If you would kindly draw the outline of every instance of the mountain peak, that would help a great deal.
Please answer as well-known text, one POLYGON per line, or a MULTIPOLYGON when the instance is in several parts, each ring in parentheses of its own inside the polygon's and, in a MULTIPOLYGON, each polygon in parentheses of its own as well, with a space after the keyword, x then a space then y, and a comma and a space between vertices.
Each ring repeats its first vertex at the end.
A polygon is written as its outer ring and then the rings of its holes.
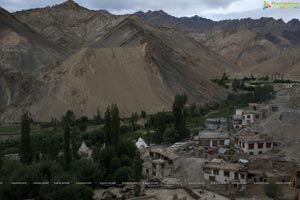
POLYGON ((84 8, 79 5, 73 0, 68 0, 64 2, 53 7, 67 9, 75 9, 84 8))

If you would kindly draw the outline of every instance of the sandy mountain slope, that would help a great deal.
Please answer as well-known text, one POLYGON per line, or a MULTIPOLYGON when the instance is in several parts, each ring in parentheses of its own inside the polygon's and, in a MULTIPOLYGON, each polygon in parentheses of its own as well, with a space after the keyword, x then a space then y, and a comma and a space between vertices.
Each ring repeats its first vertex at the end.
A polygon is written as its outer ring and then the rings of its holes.
POLYGON ((72 52, 77 51, 81 47, 92 43, 103 36, 107 30, 120 22, 126 16, 118 16, 112 15, 107 12, 90 10, 80 6, 71 0, 65 1, 67 2, 50 7, 27 10, 14 13, 14 16, 50 41, 65 48, 67 50, 72 52))
POLYGON ((64 56, 62 49, 44 39, 44 38, 24 24, 20 22, 13 16, 2 8, 0 8, 0 117, 15 117, 13 116, 6 116, 3 114, 13 106, 15 109, 20 108, 18 112, 21 113, 21 104, 25 107, 34 103, 37 98, 36 94, 41 94, 40 90, 45 85, 39 81, 37 77, 42 73, 57 66, 64 56))
POLYGON ((299 19, 293 19, 287 23, 280 19, 269 18, 251 19, 250 18, 229 20, 215 21, 210 20, 196 16, 192 17, 183 17, 179 18, 171 16, 162 11, 149 11, 145 13, 139 12, 135 14, 152 23, 174 28, 187 32, 190 36, 203 43, 209 48, 225 57, 240 67, 241 71, 248 75, 249 73, 267 75, 277 72, 284 73, 287 78, 299 79, 299 70, 300 30, 299 32, 300 24, 299 19))
POLYGON ((270 75, 277 72, 282 73, 288 77, 294 79, 299 79, 299 70, 300 59, 299 55, 300 49, 296 47, 283 48, 275 44, 268 40, 263 36, 248 29, 240 29, 238 30, 228 30, 226 31, 222 30, 211 32, 207 34, 192 34, 193 37, 202 42, 209 48, 227 58, 238 66, 246 74, 251 74, 270 75))
POLYGON ((0 70, 16 70, 25 72, 28 71, 32 72, 33 71, 44 68, 50 68, 56 65, 61 58, 63 54, 61 49, 55 45, 49 42, 28 27, 24 24, 20 22, 12 15, 0 7, 0 70))
POLYGON ((64 50, 64 54, 55 67, 36 75, 29 73, 19 75, 27 85, 24 90, 16 90, 15 94, 28 94, 23 97, 24 101, 19 102, 10 94, 14 87, 18 89, 18 85, 6 81, 0 88, 8 96, 0 101, 3 107, 0 118, 5 121, 19 119, 22 111, 29 110, 35 118, 41 121, 49 120, 53 117, 60 117, 69 109, 74 110, 78 116, 86 115, 90 117, 94 116, 98 106, 104 112, 106 107, 113 103, 118 104, 122 116, 129 116, 133 112, 144 110, 151 113, 163 110, 169 110, 175 95, 181 93, 187 93, 190 102, 195 101, 201 103, 216 101, 226 98, 228 91, 212 83, 210 79, 220 75, 225 72, 233 74, 239 72, 238 68, 229 61, 182 32, 176 30, 149 24, 135 16, 114 16, 103 11, 90 11, 77 5, 71 1, 52 7, 19 12, 14 14, 24 23, 28 23, 28 28, 52 45, 64 50))

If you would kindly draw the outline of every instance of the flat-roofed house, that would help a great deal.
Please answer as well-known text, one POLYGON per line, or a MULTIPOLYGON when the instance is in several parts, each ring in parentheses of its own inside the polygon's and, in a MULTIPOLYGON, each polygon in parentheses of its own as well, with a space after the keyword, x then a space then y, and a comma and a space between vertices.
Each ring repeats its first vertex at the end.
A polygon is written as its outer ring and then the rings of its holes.
POLYGON ((248 132, 246 133, 242 133, 238 135, 236 135, 234 139, 235 142, 235 146, 241 150, 245 153, 249 155, 256 155, 263 154, 273 149, 273 140, 272 136, 265 134, 260 134, 252 132, 248 132))
POLYGON ((261 111, 255 110, 253 109, 257 107, 253 106, 254 108, 250 109, 252 110, 236 109, 235 115, 233 115, 233 126, 235 130, 238 129, 240 129, 255 122, 263 119, 264 117, 264 113, 261 111))
POLYGON ((215 131, 210 131, 204 130, 206 131, 200 131, 198 137, 199 141, 199 145, 201 146, 208 147, 215 147, 215 148, 224 146, 228 146, 230 142, 230 138, 228 134, 227 133, 223 133, 215 131))
POLYGON ((299 166, 298 166, 294 163, 291 161, 286 160, 283 158, 279 158, 275 156, 273 157, 268 155, 265 155, 254 158, 251 159, 248 165, 248 169, 247 182, 250 183, 264 182, 273 183, 285 184, 289 183, 293 175, 293 171, 299 170, 299 166))
POLYGON ((223 160, 217 159, 217 161, 212 160, 211 162, 206 162, 203 166, 204 173, 204 177, 205 181, 214 182, 222 184, 237 183, 242 184, 246 184, 247 171, 245 169, 243 164, 239 163, 234 163, 226 162, 223 160))
POLYGON ((160 179, 160 180, 169 175, 177 169, 180 165, 180 156, 174 153, 171 149, 165 148, 150 148, 149 152, 149 156, 147 160, 143 163, 143 175, 148 178, 151 179, 160 179))

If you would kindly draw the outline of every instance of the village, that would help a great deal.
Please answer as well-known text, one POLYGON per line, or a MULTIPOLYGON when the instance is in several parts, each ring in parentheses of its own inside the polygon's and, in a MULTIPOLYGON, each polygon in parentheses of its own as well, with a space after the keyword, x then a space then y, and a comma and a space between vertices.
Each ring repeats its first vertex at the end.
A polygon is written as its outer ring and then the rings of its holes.
MULTIPOLYGON (((236 199, 240 200, 253 199, 287 199, 298 199, 300 188, 300 154, 299 150, 300 138, 298 134, 300 116, 298 107, 294 107, 294 101, 298 101, 299 85, 295 83, 274 84, 277 98, 259 103, 250 102, 245 106, 236 107, 229 117, 214 115, 221 110, 218 108, 205 114, 203 125, 193 129, 188 138, 174 142, 162 142, 150 141, 156 137, 156 131, 145 131, 145 126, 152 118, 140 118, 135 120, 122 120, 122 127, 143 127, 134 132, 126 131, 121 136, 130 140, 131 144, 135 146, 140 154, 142 178, 140 182, 134 182, 130 179, 126 182, 119 183, 115 182, 100 182, 93 191, 95 200, 121 199, 144 200, 152 199, 157 200, 175 200, 179 199, 186 200, 200 199, 205 200, 213 199, 218 200, 236 199), (137 184, 140 188, 137 196, 135 188, 137 184)), ((95 159, 95 148, 91 145, 95 139, 90 136, 98 133, 95 129, 103 128, 103 124, 87 126, 78 136, 77 140, 80 145, 76 147, 76 151, 79 156, 79 161, 83 163, 93 163, 95 159)), ((19 161, 20 157, 15 148, 8 146, 3 154, 4 159, 19 161)), ((7 143, 16 140, 19 136, 15 134, 1 134, 1 140, 7 143)), ((49 130, 41 124, 32 126, 33 137, 43 130, 49 130)), ((3 123, 0 128, 7 130, 14 126, 19 128, 20 124, 3 123)), ((60 150, 57 156, 62 157, 64 152, 60 150)), ((56 127, 50 124, 50 129, 55 131, 56 127)), ((196 120, 195 126, 201 123, 196 120)), ((104 149, 105 145, 100 148, 104 149)))
MULTIPOLYGON (((205 129, 199 131, 197 135, 192 136, 189 140, 178 142, 171 145, 147 145, 145 141, 141 138, 136 141, 136 145, 140 152, 143 163, 143 169, 142 196, 134 199, 271 199, 264 194, 269 186, 270 193, 274 192, 274 197, 282 199, 294 199, 298 198, 300 186, 300 164, 298 155, 289 157, 282 153, 281 149, 284 144, 282 140, 271 133, 267 128, 269 122, 276 116, 280 119, 285 111, 285 103, 282 104, 279 99, 266 103, 249 103, 247 107, 236 109, 231 122, 224 118, 209 118, 205 120, 205 129), (279 187, 281 192, 276 192, 279 187)), ((110 190, 110 195, 116 198, 122 194, 118 189, 110 190)), ((292 87, 289 85, 283 90, 287 90, 292 87)))

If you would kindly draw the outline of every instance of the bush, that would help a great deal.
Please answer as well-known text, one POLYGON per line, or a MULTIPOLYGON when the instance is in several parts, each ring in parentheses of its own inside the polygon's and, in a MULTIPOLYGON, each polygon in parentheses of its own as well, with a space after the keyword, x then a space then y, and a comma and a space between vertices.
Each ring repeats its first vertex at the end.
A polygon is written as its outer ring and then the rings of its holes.
POLYGON ((114 177, 114 181, 119 184, 122 184, 120 183, 124 182, 128 181, 129 177, 129 176, 131 173, 130 169, 127 167, 122 167, 117 170, 115 172, 113 176, 114 177))
POLYGON ((273 184, 267 184, 269 185, 265 185, 264 190, 265 190, 265 194, 269 197, 276 200, 277 199, 282 199, 280 198, 282 195, 282 191, 279 185, 273 184))

